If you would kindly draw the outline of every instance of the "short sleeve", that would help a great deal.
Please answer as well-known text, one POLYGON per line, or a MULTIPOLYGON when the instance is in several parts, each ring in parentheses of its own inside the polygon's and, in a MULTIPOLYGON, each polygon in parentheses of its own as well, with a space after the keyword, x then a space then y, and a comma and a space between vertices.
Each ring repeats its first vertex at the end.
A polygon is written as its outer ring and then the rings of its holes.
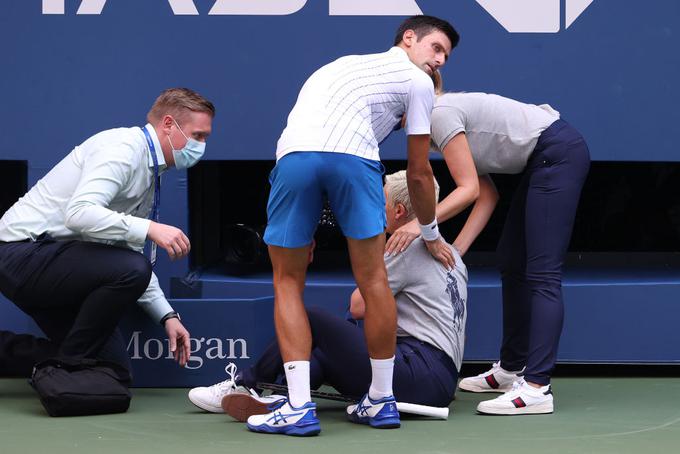
POLYGON ((465 122, 461 111, 454 108, 443 106, 438 106, 433 109, 431 117, 432 125, 432 141, 439 151, 443 151, 450 140, 458 134, 465 131, 465 122))
POLYGON ((405 131, 407 135, 430 135, 430 118, 434 102, 434 87, 432 82, 423 72, 421 78, 419 73, 412 81, 408 97, 408 103, 406 111, 406 122, 405 131))

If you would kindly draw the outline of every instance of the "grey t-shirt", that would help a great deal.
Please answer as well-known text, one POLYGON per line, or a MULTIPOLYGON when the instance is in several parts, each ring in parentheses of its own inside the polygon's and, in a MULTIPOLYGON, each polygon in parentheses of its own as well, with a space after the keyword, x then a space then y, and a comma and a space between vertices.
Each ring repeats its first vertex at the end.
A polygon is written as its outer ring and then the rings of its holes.
POLYGON ((390 288, 395 296, 398 314, 397 321, 397 336, 410 336, 435 346, 450 356, 459 371, 463 356, 465 328, 467 313, 467 284, 468 276, 466 267, 458 253, 454 250, 456 265, 452 271, 447 271, 443 265, 432 257, 421 238, 417 238, 404 252, 385 258, 390 288))
POLYGON ((493 94, 479 93, 447 93, 438 97, 432 113, 432 140, 439 150, 443 150, 450 140, 460 132, 465 132, 478 173, 482 175, 490 173, 515 174, 523 171, 541 133, 560 117, 559 113, 547 104, 539 105, 527 104, 493 94))

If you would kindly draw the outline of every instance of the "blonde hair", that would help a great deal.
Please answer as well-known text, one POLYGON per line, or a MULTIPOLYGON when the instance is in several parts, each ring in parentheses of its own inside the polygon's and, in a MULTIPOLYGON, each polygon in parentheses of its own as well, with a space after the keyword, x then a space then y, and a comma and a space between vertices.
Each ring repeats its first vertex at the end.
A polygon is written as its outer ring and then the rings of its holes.
POLYGON ((432 75, 431 77, 433 81, 435 94, 437 96, 444 94, 443 83, 443 79, 440 71, 439 70, 435 70, 432 75))
MULTIPOLYGON (((402 170, 385 176, 385 187, 387 194, 387 202, 393 206, 401 203, 405 208, 409 219, 413 218, 415 215, 409 195, 406 175, 406 171, 402 170)), ((435 202, 439 200, 439 194, 440 188, 436 178, 433 177, 435 193, 435 202)))
POLYGON ((172 115, 177 122, 181 120, 187 115, 187 110, 195 112, 203 112, 209 114, 213 119, 215 115, 215 108, 213 104, 205 98, 193 90, 186 88, 172 88, 163 91, 154 103, 147 115, 147 120, 151 123, 156 123, 162 119, 164 115, 172 115))

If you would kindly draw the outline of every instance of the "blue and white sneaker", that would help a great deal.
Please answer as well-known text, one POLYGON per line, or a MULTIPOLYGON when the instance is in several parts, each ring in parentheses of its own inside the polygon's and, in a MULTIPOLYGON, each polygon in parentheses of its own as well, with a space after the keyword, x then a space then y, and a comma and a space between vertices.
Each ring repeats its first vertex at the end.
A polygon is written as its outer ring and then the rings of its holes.
POLYGON ((347 413, 348 419, 352 422, 362 424, 367 424, 375 428, 400 428, 400 417, 398 412, 395 398, 391 396, 379 399, 374 401, 366 394, 358 403, 347 407, 347 413))
POLYGON ((271 412, 266 414, 250 416, 247 420, 247 426, 249 430, 256 432, 274 434, 282 434, 298 436, 312 436, 320 433, 320 426, 316 411, 316 404, 312 402, 308 402, 298 408, 292 406, 287 399, 280 399, 278 406, 273 407, 271 412))

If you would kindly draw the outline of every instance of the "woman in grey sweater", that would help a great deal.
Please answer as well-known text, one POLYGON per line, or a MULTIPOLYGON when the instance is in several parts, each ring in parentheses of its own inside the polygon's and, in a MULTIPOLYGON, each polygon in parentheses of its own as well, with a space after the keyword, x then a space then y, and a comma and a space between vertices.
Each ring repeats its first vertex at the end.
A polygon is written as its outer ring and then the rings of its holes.
MULTIPOLYGON (((582 136, 550 106, 527 104, 496 95, 483 93, 441 93, 441 84, 434 81, 439 94, 432 115, 432 139, 435 148, 441 151, 457 188, 438 204, 436 215, 439 222, 450 219, 474 202, 469 218, 453 243, 463 256, 487 223, 496 205, 498 194, 489 173, 523 174, 512 201, 497 250, 502 279, 503 297, 503 338, 499 360, 488 372, 461 380, 459 388, 473 392, 503 392, 498 398, 479 403, 479 413, 507 415, 553 413, 553 401, 550 379, 555 363, 564 314, 561 287, 562 267, 569 243, 580 194, 590 166, 589 150, 582 136)), ((386 250, 388 254, 404 250, 419 233, 417 226, 407 225, 390 238, 386 250)))

